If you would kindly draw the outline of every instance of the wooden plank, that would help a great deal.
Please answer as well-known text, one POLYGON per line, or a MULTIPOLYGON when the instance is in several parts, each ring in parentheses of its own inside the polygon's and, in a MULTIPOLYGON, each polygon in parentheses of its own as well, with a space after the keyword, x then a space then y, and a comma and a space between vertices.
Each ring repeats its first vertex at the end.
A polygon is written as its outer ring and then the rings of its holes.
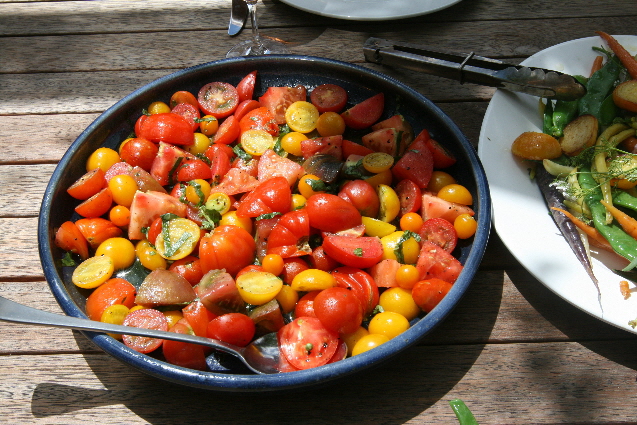
POLYGON ((457 423, 447 401, 456 398, 464 399, 481 425, 523 423, 545 424, 568 423, 619 423, 637 415, 635 404, 629 402, 634 386, 634 370, 637 366, 633 353, 637 347, 637 342, 614 341, 601 343, 558 343, 473 345, 421 347, 398 356, 383 366, 336 381, 320 390, 302 394, 281 393, 237 394, 208 392, 161 382, 122 365, 106 355, 17 355, 4 357, 0 367, 4 385, 0 413, 7 423, 36 423, 59 424, 98 422, 103 424, 134 423, 172 424, 185 418, 194 423, 233 423, 252 424, 275 423, 285 425, 298 424, 298 415, 290 413, 290 403, 280 403, 281 396, 293 396, 295 407, 314 423, 354 423, 362 425, 384 423, 457 423), (352 404, 352 393, 361 401, 352 404))
POLYGON ((55 167, 53 164, 40 164, 38 165, 8 165, 0 166, 0 217, 25 216, 36 216, 39 212, 40 206, 46 187, 55 167), (38 203, 33 201, 38 199, 38 203))

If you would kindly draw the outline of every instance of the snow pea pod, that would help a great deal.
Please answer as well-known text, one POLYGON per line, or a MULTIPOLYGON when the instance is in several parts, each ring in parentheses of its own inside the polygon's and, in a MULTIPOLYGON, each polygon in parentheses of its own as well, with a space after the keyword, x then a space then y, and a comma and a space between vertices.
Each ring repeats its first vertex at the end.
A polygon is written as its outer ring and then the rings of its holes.
POLYGON ((619 77, 622 66, 616 56, 612 56, 603 66, 603 67, 592 75, 586 84, 587 92, 583 97, 579 99, 579 115, 590 114, 594 115, 603 126, 611 124, 602 120, 608 120, 609 114, 602 106, 609 107, 609 103, 604 101, 611 95, 615 83, 619 77))
MULTIPOLYGON (((563 131, 566 126, 578 116, 580 99, 571 101, 557 100, 554 105, 549 99, 544 114, 544 132, 558 138, 563 136, 563 131)), ((581 83, 585 85, 587 84, 587 79, 582 76, 574 76, 581 83)))
POLYGON ((586 192, 584 199, 590 210, 593 218, 594 225, 598 230, 606 239, 616 252, 630 261, 637 259, 637 241, 621 229, 616 223, 606 224, 606 208, 599 202, 602 198, 602 194, 598 184, 592 175, 589 168, 583 167, 580 172, 578 178, 581 188, 586 192))
POLYGON ((621 191, 617 191, 617 192, 613 194, 613 204, 635 211, 637 211, 637 198, 631 195, 626 192, 621 191))

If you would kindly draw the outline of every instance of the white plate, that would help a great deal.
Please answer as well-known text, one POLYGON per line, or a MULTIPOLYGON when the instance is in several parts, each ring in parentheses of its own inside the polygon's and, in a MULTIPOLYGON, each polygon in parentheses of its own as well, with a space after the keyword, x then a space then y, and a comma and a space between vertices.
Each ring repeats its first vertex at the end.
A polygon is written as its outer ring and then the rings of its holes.
POLYGON ((284 3, 304 11, 317 14, 328 17, 352 20, 372 21, 377 20, 387 20, 412 17, 435 12, 448 7, 461 1, 462 0, 280 0, 284 3))
MULTIPOLYGON (((611 272, 609 268, 623 268, 628 262, 608 253, 595 254, 593 260, 593 270, 598 279, 601 292, 601 308, 596 289, 551 218, 537 186, 528 176, 528 165, 512 156, 510 149, 513 140, 524 131, 542 131, 542 120, 539 110, 539 98, 498 90, 494 95, 487 109, 481 130, 478 152, 486 172, 492 196, 495 229, 506 246, 525 268, 552 291, 575 306, 606 322, 635 333, 637 330, 628 325, 629 321, 637 318, 637 291, 627 301, 622 297, 619 287, 620 277, 611 272)), ((589 75, 594 58, 598 53, 592 50, 591 46, 605 46, 600 37, 588 37, 559 44, 542 51, 525 60, 522 64, 552 69, 574 75, 589 75)), ((634 55, 637 51, 637 36, 616 36, 619 42, 634 55)))

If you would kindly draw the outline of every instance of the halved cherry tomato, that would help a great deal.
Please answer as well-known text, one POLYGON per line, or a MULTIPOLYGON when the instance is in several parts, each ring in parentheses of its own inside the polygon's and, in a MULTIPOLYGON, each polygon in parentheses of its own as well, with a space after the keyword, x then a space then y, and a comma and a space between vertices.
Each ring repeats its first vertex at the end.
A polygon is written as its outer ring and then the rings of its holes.
POLYGON ((246 114, 253 110, 261 107, 261 104, 257 101, 252 99, 248 99, 240 102, 234 113, 235 118, 240 121, 246 114))
POLYGON ((169 270, 173 271, 182 276, 192 284, 193 286, 199 283, 203 275, 199 258, 191 255, 183 258, 174 262, 169 266, 169 270))
POLYGON ((239 102, 252 99, 256 82, 257 72, 256 70, 246 75, 237 85, 236 89, 239 97, 239 102))
POLYGON ((170 107, 173 108, 181 103, 186 103, 191 105, 197 107, 199 106, 198 102, 195 96, 191 93, 187 91, 177 91, 171 96, 169 104, 170 107))
POLYGON ((81 233, 88 242, 92 249, 96 249, 101 243, 110 238, 122 236, 123 231, 109 220, 99 217, 95 217, 93 218, 85 218, 77 220, 75 224, 81 233))
POLYGON ((311 103, 303 100, 292 103, 286 110, 285 115, 286 122, 293 131, 299 132, 305 134, 311 132, 316 128, 316 124, 320 114, 317 108, 311 103))
POLYGON ((204 273, 217 269, 227 269, 225 270, 233 276, 244 267, 253 262, 256 249, 255 242, 251 234, 242 228, 230 225, 226 226, 222 225, 215 228, 212 232, 201 239, 199 250, 201 266, 204 273))
POLYGON ((205 113, 213 116, 219 119, 226 117, 232 114, 239 103, 239 96, 236 88, 229 83, 221 82, 212 82, 203 86, 198 93, 198 100, 200 107, 205 113))
POLYGON ((199 158, 187 158, 182 161, 176 174, 177 181, 185 182, 198 179, 202 179, 206 180, 212 177, 211 167, 199 158))
MULTIPOLYGON (((123 325, 147 329, 151 329, 164 331, 168 331, 168 322, 165 315, 160 311, 150 308, 143 308, 145 309, 136 310, 128 314, 125 319, 123 325)), ((122 339, 125 345, 141 353, 149 353, 162 346, 163 340, 155 338, 127 335, 123 335, 122 339)))
POLYGON ((341 265, 337 260, 327 254, 324 249, 322 245, 313 249, 308 260, 312 268, 325 271, 330 271, 341 265))
POLYGON ((454 283, 462 271, 463 266, 456 258, 439 246, 432 242, 428 241, 423 241, 422 246, 416 266, 419 270, 421 279, 440 278, 450 283, 454 283))
POLYGON ((285 124, 285 112, 289 106, 296 101, 305 101, 307 96, 305 87, 301 85, 294 87, 269 87, 263 95, 258 99, 260 104, 268 108, 270 112, 274 115, 275 122, 280 125, 285 124))
POLYGON ((172 108, 171 112, 179 115, 183 117, 191 124, 193 131, 197 130, 200 126, 198 120, 200 119, 201 115, 198 108, 188 103, 181 103, 172 108))
POLYGON ((284 258, 284 269, 280 276, 283 280, 285 284, 290 285, 296 275, 302 271, 308 269, 309 267, 306 261, 298 257, 293 257, 289 258, 284 258))
POLYGON ((309 216, 311 227, 324 231, 333 233, 354 227, 361 224, 361 214, 353 204, 335 195, 324 193, 319 193, 311 196, 307 199, 305 208, 309 216))
POLYGON ((290 363, 295 367, 299 369, 307 369, 324 365, 332 358, 338 347, 338 334, 325 328, 319 319, 312 317, 299 317, 292 322, 284 326, 278 333, 281 352, 290 363))
POLYGON ((314 311, 317 317, 326 328, 334 332, 341 333, 350 333, 355 331, 362 324, 363 316, 363 308, 357 296, 347 289, 342 287, 332 287, 319 292, 313 302, 314 311))
POLYGON ((133 166, 138 166, 146 171, 150 171, 154 160, 158 153, 158 145, 144 138, 134 138, 127 141, 122 147, 120 151, 120 156, 123 161, 133 166))
POLYGON ((255 332, 255 324, 249 317, 241 313, 228 313, 217 317, 209 322, 207 329, 207 337, 216 339, 230 343, 239 346, 245 346, 253 339, 255 332))
POLYGON ((444 297, 448 293, 452 286, 452 284, 444 280, 437 278, 431 278, 417 282, 412 289, 412 296, 417 305, 424 311, 427 313, 431 311, 444 297))
POLYGON ((195 335, 205 337, 207 336, 207 327, 210 321, 217 316, 206 308, 200 300, 195 300, 182 309, 183 316, 189 323, 195 335))
POLYGON ((403 179, 396 184, 395 189, 400 201, 400 211, 399 215, 402 216, 408 213, 419 211, 422 204, 422 192, 416 183, 409 179, 403 179))
POLYGON ((378 121, 381 116, 384 109, 384 93, 380 93, 362 101, 343 112, 341 115, 344 119, 348 127, 355 129, 363 129, 369 127, 378 121))
POLYGON ((65 221, 56 232, 55 241, 56 245, 63 250, 77 254, 84 260, 88 258, 89 252, 88 247, 88 243, 86 239, 74 222, 70 221, 65 221))
POLYGON ((295 317, 316 317, 314 309, 314 300, 317 295, 322 291, 316 290, 305 293, 298 301, 294 309, 294 313, 295 317))
POLYGON ((274 177, 261 183, 253 190, 243 197, 237 209, 237 215, 245 217, 257 217, 264 214, 269 214, 275 212, 285 213, 289 211, 291 206, 291 190, 287 180, 283 177, 274 177))
POLYGON ((458 236, 453 224, 446 220, 441 218, 432 218, 425 221, 422 225, 418 233, 423 241, 429 241, 434 243, 450 253, 454 250, 457 244, 458 236))
POLYGON ((311 252, 308 242, 310 234, 310 228, 309 215, 305 209, 285 213, 274 227, 268 237, 267 244, 267 254, 277 254, 284 258, 306 255, 311 252))
POLYGON ((135 303, 135 296, 136 290, 134 286, 123 278, 111 278, 92 292, 86 299, 86 314, 90 320, 99 321, 105 309, 116 304, 124 305, 129 308, 133 307, 135 303))
POLYGON ((239 122, 240 128, 240 132, 243 133, 249 130, 261 130, 265 131, 274 137, 279 136, 279 126, 276 121, 274 115, 267 107, 259 107, 249 111, 241 117, 239 122))
POLYGON ((104 188, 99 192, 86 200, 76 207, 75 210, 81 216, 89 218, 99 217, 106 213, 112 207, 113 198, 110 189, 104 188))
MULTIPOLYGON (((167 361, 178 366, 198 370, 207 370, 207 365, 205 355, 205 347, 199 345, 169 340, 164 340, 162 347, 163 354, 167 361)), ((192 328, 188 326, 187 322, 178 321, 169 331, 184 334, 191 334, 192 328)))
POLYGON ((220 125, 214 137, 213 143, 222 144, 228 145, 234 142, 239 137, 240 133, 240 128, 239 121, 232 115, 224 120, 220 125))
POLYGON ((383 253, 383 246, 379 238, 373 237, 356 237, 333 235, 324 238, 322 246, 327 254, 336 259, 344 265, 359 268, 367 268, 373 266, 381 260, 383 253))
POLYGON ((316 107, 320 113, 329 112, 340 112, 345 106, 347 102, 347 91, 340 86, 333 84, 322 84, 313 89, 310 95, 310 100, 316 107))
POLYGON ((67 191, 74 199, 85 200, 96 194, 106 186, 105 172, 99 167, 89 171, 81 177, 68 188, 67 191))
POLYGON ((152 142, 163 142, 175 145, 191 145, 194 141, 194 137, 192 124, 184 117, 174 113, 170 112, 168 113, 162 113, 148 116, 141 124, 138 137, 146 139, 152 142))

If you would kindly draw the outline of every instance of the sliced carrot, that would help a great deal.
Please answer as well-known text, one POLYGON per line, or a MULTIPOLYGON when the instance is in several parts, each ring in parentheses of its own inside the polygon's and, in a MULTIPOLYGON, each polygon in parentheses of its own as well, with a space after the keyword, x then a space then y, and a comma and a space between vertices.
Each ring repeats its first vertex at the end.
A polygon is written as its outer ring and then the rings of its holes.
POLYGON ((614 252, 613 248, 597 229, 593 227, 588 225, 579 219, 569 212, 560 208, 555 207, 551 207, 551 209, 558 211, 564 214, 568 218, 581 230, 590 238, 590 243, 598 247, 606 250, 610 252, 614 252))
POLYGON ((617 56, 621 62, 628 71, 632 79, 637 79, 637 59, 630 54, 615 38, 608 34, 600 31, 596 31, 597 34, 604 39, 609 46, 617 56))
POLYGON ((603 61, 604 57, 600 55, 596 57, 593 63, 590 74, 591 76, 600 69, 601 69, 603 65, 603 61))
POLYGON ((631 217, 608 202, 604 200, 600 200, 600 203, 602 203, 620 225, 624 231, 637 240, 637 220, 631 217))

